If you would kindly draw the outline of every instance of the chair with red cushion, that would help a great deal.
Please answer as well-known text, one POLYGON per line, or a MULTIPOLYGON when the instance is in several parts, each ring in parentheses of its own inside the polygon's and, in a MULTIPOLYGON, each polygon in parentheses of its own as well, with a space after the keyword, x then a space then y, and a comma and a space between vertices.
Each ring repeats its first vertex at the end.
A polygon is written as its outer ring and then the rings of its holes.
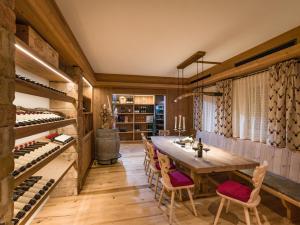
POLYGON ((145 152, 144 161, 144 167, 146 175, 150 176, 148 175, 149 173, 150 159, 147 147, 147 140, 144 134, 145 133, 141 133, 142 140, 144 145, 144 154, 145 152))
POLYGON ((197 214, 196 210, 192 196, 191 189, 194 188, 194 183, 192 179, 190 177, 183 173, 179 171, 175 170, 170 170, 171 166, 171 164, 170 160, 167 155, 165 155, 159 152, 157 152, 159 162, 161 169, 161 176, 162 174, 161 182, 163 185, 163 187, 161 191, 158 206, 160 207, 161 202, 163 197, 164 191, 171 191, 171 203, 169 215, 169 223, 171 224, 173 216, 173 212, 175 196, 176 191, 180 191, 186 189, 188 193, 191 203, 195 217, 197 214))
POLYGON ((261 224, 257 208, 261 200, 259 194, 267 169, 268 164, 265 162, 260 166, 256 167, 255 172, 254 170, 252 181, 253 185, 253 189, 247 186, 231 180, 225 182, 219 185, 217 189, 217 193, 221 198, 221 202, 216 216, 214 221, 214 225, 217 225, 219 218, 225 202, 227 199, 227 206, 226 211, 227 213, 231 202, 237 203, 243 206, 246 222, 247 225, 250 225, 249 208, 254 210, 258 225, 262 225, 261 224))

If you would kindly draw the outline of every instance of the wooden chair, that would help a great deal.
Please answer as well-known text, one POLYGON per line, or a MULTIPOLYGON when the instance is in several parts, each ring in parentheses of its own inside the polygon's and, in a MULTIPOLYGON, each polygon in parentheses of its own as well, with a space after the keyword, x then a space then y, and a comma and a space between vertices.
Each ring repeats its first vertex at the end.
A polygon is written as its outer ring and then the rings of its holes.
POLYGON ((170 131, 168 130, 159 130, 159 136, 169 136, 170 135, 170 131))
POLYGON ((216 216, 214 221, 214 225, 217 225, 222 209, 226 200, 227 200, 227 206, 226 211, 227 213, 231 202, 237 203, 243 206, 246 222, 247 225, 251 224, 250 222, 249 209, 253 209, 257 220, 257 224, 261 225, 261 223, 258 212, 257 207, 261 200, 259 193, 266 173, 268 164, 265 162, 260 166, 256 167, 253 174, 252 182, 254 189, 252 190, 247 186, 234 181, 227 181, 219 185, 217 189, 217 193, 221 198, 221 202, 216 216))
POLYGON ((149 163, 149 167, 150 169, 148 182, 151 188, 152 184, 152 181, 154 176, 156 176, 155 191, 155 200, 156 198, 158 186, 159 178, 161 175, 161 169, 158 162, 156 153, 153 145, 147 141, 147 143, 146 143, 148 148, 149 158, 150 159, 149 163))
POLYGON ((174 204, 176 191, 179 191, 181 197, 181 190, 186 189, 188 193, 191 203, 195 217, 197 214, 192 195, 191 190, 194 186, 194 182, 193 181, 190 177, 179 171, 174 170, 172 171, 170 170, 171 166, 170 160, 167 155, 161 154, 163 153, 158 152, 157 154, 161 169, 161 182, 163 185, 163 187, 161 191, 158 206, 159 208, 163 197, 164 191, 171 191, 171 202, 169 214, 169 221, 170 225, 172 223, 173 213, 174 204))
POLYGON ((144 134, 145 133, 141 133, 142 139, 144 146, 144 151, 145 155, 144 160, 144 167, 146 175, 148 175, 149 170, 149 166, 150 160, 148 151, 147 140, 144 134))

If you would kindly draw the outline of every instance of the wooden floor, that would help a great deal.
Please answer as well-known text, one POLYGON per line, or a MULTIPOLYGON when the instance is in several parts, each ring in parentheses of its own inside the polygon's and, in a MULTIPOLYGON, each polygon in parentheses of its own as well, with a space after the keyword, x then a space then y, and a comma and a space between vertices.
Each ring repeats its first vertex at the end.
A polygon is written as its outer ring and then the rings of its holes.
MULTIPOLYGON (((154 192, 148 187, 147 182, 143 167, 143 150, 141 144, 123 144, 121 148, 122 157, 118 163, 112 166, 104 166, 90 169, 83 189, 79 196, 56 198, 50 198, 43 208, 37 215, 31 224, 50 225, 90 225, 95 224, 104 225, 168 225, 166 213, 167 209, 164 205, 161 210, 157 206, 157 202, 154 198, 154 192)), ((195 200, 198 216, 197 218, 192 215, 189 202, 182 202, 176 203, 175 215, 173 224, 184 225, 205 225, 212 224, 215 215, 219 204, 219 197, 211 197, 195 200)), ((286 219, 266 206, 261 204, 258 208, 263 225, 277 225, 290 224, 286 219)), ((223 212, 219 224, 225 225, 240 224, 245 224, 243 211, 238 205, 232 205, 228 214, 223 212)), ((275 208, 280 212, 284 212, 278 200, 275 208)), ((269 205, 273 205, 271 201, 267 201, 269 205)), ((253 218, 253 224, 256 224, 253 218)), ((166 199, 164 203, 168 203, 166 199)))

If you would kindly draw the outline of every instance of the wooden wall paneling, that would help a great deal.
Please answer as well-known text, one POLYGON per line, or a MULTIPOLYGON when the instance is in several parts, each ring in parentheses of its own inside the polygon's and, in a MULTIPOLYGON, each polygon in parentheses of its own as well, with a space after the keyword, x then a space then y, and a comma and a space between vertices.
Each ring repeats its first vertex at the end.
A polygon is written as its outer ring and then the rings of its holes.
POLYGON ((186 134, 193 132, 193 119, 190 113, 192 110, 193 105, 192 98, 188 98, 184 99, 181 103, 177 105, 173 101, 177 96, 177 90, 169 89, 142 89, 138 88, 134 89, 130 88, 94 88, 93 100, 94 104, 94 130, 101 126, 100 117, 100 112, 101 108, 100 108, 103 103, 107 103, 107 94, 111 100, 112 94, 134 94, 138 95, 139 94, 162 95, 166 95, 166 128, 171 131, 171 134, 173 135, 176 133, 173 131, 174 127, 174 116, 181 112, 182 115, 186 116, 187 120, 187 130, 186 134))
POLYGON ((293 180, 297 182, 300 182, 300 152, 292 152, 291 155, 291 159, 289 173, 288 175, 289 179, 293 180))

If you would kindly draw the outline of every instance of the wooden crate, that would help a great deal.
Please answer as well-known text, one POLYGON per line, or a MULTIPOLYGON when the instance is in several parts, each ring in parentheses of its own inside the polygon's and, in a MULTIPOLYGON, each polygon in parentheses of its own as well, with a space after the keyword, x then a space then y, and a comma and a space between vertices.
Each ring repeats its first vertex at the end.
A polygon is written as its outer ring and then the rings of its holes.
POLYGON ((17 28, 16 35, 24 42, 40 57, 44 60, 57 68, 59 67, 59 55, 55 49, 50 45, 34 30, 30 26, 17 24, 17 28))

